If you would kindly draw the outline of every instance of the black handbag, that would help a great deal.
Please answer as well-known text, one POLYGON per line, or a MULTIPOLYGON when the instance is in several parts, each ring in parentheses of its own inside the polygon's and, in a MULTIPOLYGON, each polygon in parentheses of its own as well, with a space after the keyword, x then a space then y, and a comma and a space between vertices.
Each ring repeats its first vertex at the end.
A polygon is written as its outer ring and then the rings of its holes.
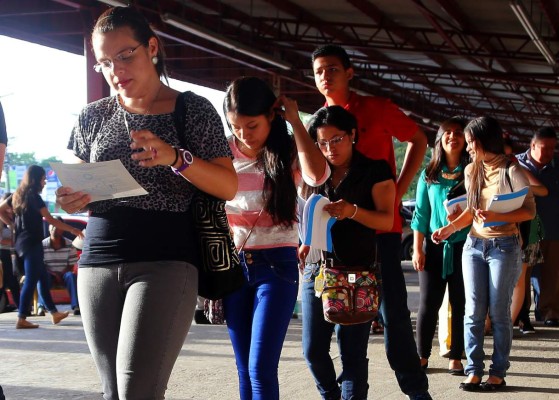
MULTIPOLYGON (((213 300, 220 299, 232 293, 241 287, 245 281, 244 275, 237 250, 231 235, 225 209, 225 201, 217 198, 197 189, 190 204, 194 222, 199 254, 199 259, 196 265, 199 273, 198 294, 205 298, 213 300)), ((187 109, 187 97, 192 95, 190 91, 180 94, 177 98, 174 115, 175 124, 181 146, 185 146, 184 140, 185 125, 187 109)))

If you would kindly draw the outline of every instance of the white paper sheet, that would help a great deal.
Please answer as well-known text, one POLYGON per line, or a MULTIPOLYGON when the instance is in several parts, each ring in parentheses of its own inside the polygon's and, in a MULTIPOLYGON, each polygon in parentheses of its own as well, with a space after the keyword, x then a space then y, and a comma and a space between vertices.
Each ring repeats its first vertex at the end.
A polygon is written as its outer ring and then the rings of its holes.
POLYGON ((91 163, 68 164, 62 163, 50 163, 51 167, 56 173, 62 185, 70 187, 76 191, 81 191, 92 195, 92 202, 102 200, 112 199, 144 195, 149 194, 144 188, 140 186, 125 168, 120 160, 112 160, 103 162, 91 163))

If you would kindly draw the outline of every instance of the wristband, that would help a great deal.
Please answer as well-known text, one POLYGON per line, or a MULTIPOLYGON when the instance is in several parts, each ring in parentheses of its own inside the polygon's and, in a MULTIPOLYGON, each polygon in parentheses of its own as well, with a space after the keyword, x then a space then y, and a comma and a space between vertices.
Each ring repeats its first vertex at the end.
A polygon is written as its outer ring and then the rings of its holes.
POLYGON ((192 153, 187 150, 181 149, 178 150, 178 151, 182 160, 182 165, 178 168, 171 167, 171 168, 175 174, 179 175, 193 163, 193 157, 192 153))
POLYGON ((454 228, 454 232, 453 233, 457 231, 458 230, 456 226, 455 226, 453 222, 450 222, 450 225, 454 228))
POLYGON ((175 147, 173 147, 173 148, 175 152, 175 158, 173 162, 168 165, 169 167, 173 167, 176 163, 178 160, 179 156, 179 152, 177 148, 175 147))
POLYGON ((356 215, 358 211, 358 207, 357 204, 353 204, 355 208, 355 210, 353 214, 353 215, 350 216, 349 219, 354 219, 354 218, 356 215))

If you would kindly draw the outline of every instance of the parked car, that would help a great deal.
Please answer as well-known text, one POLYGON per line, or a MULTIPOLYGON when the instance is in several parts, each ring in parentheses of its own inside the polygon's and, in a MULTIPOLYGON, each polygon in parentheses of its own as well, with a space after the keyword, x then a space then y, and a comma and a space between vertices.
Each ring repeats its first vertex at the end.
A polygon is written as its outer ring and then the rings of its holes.
POLYGON ((400 209, 400 214, 403 219, 402 226, 402 245, 401 260, 411 260, 413 253, 413 231, 410 227, 411 222, 415 208, 415 200, 407 200, 403 201, 401 211, 400 209))
MULTIPOLYGON (((82 230, 86 228, 88 220, 88 216, 80 214, 76 215, 54 213, 51 215, 55 218, 61 217, 64 223, 66 223, 77 229, 82 230)), ((43 219, 43 226, 44 238, 49 237, 49 225, 47 221, 43 219)), ((71 232, 65 231, 63 234, 63 236, 70 240, 74 240, 75 236, 71 232)))

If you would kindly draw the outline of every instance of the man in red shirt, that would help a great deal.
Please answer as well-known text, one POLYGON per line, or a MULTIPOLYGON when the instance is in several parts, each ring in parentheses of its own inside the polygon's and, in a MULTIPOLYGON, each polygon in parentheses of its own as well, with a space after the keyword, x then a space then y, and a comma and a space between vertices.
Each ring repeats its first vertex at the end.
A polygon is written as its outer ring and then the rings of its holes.
POLYGON ((393 137, 408 144, 403 165, 396 182, 395 218, 393 229, 389 232, 383 232, 377 236, 377 240, 383 285, 383 298, 381 311, 385 327, 385 346, 388 360, 395 373, 401 389, 411 399, 431 399, 428 390, 428 380, 418 358, 407 302, 407 292, 400 260, 402 228, 398 210, 402 198, 420 167, 427 148, 427 138, 421 129, 410 119, 403 114, 396 105, 386 98, 359 95, 349 90, 349 83, 354 74, 349 57, 343 48, 333 45, 326 45, 318 48, 313 52, 312 59, 316 86, 324 97, 328 106, 339 105, 354 114, 358 121, 359 139, 356 149, 372 159, 385 159, 390 165, 396 177, 396 166, 393 145, 393 137))

